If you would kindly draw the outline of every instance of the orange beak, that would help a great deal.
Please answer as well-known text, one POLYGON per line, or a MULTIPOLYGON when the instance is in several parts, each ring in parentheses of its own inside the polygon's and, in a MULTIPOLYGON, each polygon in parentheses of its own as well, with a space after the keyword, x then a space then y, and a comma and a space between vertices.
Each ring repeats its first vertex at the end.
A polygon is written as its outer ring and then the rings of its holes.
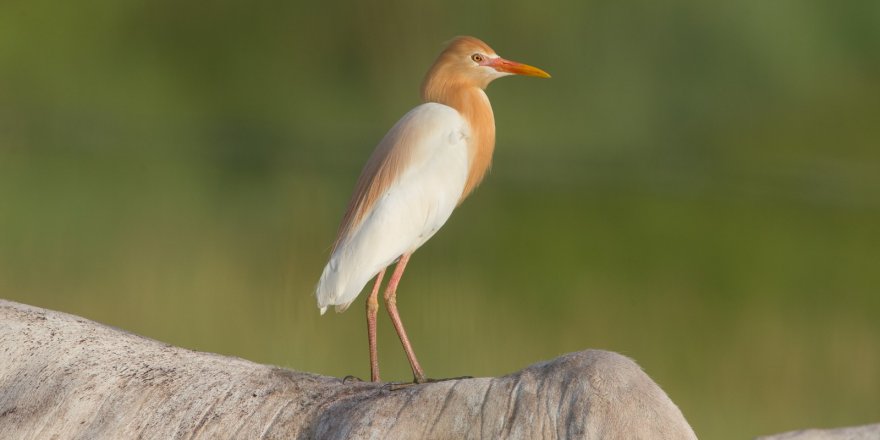
POLYGON ((538 77, 543 78, 550 78, 551 75, 539 68, 532 66, 504 59, 499 57, 491 60, 488 64, 491 67, 500 72, 504 72, 513 74, 538 77))

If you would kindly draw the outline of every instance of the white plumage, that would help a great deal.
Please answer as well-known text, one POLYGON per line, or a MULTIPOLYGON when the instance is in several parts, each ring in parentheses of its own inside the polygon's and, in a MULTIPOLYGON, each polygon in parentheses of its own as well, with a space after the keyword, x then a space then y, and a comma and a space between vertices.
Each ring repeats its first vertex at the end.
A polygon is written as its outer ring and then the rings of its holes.
POLYGON ((411 253, 423 244, 447 221, 462 195, 469 171, 468 145, 470 129, 466 120, 453 108, 437 103, 425 103, 408 112, 389 132, 375 150, 363 173, 369 172, 370 164, 386 163, 391 157, 400 156, 408 159, 400 167, 397 174, 358 224, 354 224, 340 237, 327 265, 324 269, 316 290, 318 305, 323 315, 328 306, 335 306, 338 311, 345 310, 358 295, 369 280, 403 254, 411 253))

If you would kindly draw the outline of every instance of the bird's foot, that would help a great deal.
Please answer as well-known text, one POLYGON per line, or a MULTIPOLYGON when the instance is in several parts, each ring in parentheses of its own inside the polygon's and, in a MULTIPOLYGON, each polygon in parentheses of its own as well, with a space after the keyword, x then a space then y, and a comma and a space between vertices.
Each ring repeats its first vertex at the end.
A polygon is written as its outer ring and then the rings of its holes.
POLYGON ((353 383, 360 382, 364 382, 363 380, 357 377, 352 375, 348 375, 343 378, 342 381, 343 384, 353 383))
POLYGON ((416 379, 412 382, 401 383, 395 382, 390 382, 386 384, 386 385, 390 391, 394 391, 403 389, 422 384, 458 380, 469 379, 473 379, 473 376, 458 376, 460 377, 442 378, 438 379, 430 378, 425 378, 420 381, 416 379))
POLYGON ((415 382, 405 382, 407 383, 399 382, 390 382, 384 385, 390 391, 395 391, 411 387, 419 384, 415 382))

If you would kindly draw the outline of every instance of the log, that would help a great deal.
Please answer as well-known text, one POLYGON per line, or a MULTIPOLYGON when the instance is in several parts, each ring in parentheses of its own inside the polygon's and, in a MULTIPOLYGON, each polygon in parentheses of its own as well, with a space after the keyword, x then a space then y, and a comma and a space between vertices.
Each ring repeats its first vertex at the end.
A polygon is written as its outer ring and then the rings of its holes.
POLYGON ((393 389, 386 384, 350 381, 259 364, 236 358, 175 347, 72 315, 0 300, 0 439, 35 438, 205 438, 388 439, 409 438, 534 439, 539 438, 632 439, 693 439, 697 438, 676 405, 631 359, 612 352, 591 350, 564 355, 550 361, 538 363, 505 377, 461 379, 393 389))
POLYGON ((774 435, 759 437, 755 440, 875 440, 880 439, 880 424, 867 425, 832 429, 812 429, 793 431, 774 435))

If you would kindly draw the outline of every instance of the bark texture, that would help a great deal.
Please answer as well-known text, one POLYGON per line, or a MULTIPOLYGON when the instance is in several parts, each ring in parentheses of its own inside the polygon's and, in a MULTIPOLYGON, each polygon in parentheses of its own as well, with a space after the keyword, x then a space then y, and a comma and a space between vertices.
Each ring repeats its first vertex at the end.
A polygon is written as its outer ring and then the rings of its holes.
POLYGON ((594 350, 568 354, 503 377, 464 379, 420 385, 393 391, 383 384, 345 383, 340 379, 257 364, 237 358, 182 349, 67 314, 0 300, 0 439, 39 438, 202 438, 391 439, 414 438, 457 439, 543 439, 568 438, 591 439, 696 439, 694 433, 675 404, 632 360, 616 353, 594 350))
POLYGON ((759 437, 755 440, 876 440, 880 439, 880 424, 874 424, 861 426, 832 429, 812 429, 788 432, 769 436, 759 437))

